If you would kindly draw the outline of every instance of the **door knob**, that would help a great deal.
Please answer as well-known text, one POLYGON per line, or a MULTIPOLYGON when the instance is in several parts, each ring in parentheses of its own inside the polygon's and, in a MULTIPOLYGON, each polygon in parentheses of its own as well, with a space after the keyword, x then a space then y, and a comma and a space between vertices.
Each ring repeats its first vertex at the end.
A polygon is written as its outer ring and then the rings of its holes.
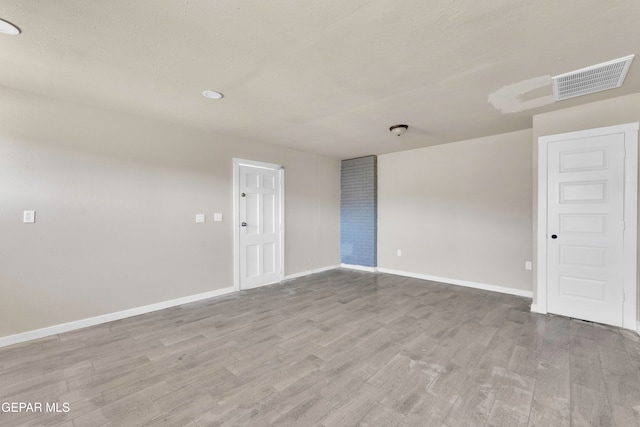
POLYGON ((558 236, 556 234, 552 234, 551 237, 553 239, 557 239, 558 236))
POLYGON ((247 223, 246 222, 242 222, 241 225, 242 227, 246 227, 247 225, 247 223))

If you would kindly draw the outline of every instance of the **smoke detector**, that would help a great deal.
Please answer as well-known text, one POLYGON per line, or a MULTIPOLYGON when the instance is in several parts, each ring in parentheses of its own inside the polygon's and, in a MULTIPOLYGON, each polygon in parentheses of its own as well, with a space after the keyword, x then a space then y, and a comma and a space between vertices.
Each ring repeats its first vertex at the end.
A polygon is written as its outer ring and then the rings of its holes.
POLYGON ((21 33, 20 29, 11 23, 2 19, 0 19, 0 33, 11 35, 17 35, 21 33))
POLYGON ((559 75, 552 78, 553 95, 556 101, 562 100, 606 90, 621 87, 623 83, 635 54, 624 57, 559 75))
POLYGON ((214 100, 222 99, 224 95, 220 92, 215 91, 211 90, 206 90, 202 92, 202 94, 203 96, 210 99, 216 99, 214 100))

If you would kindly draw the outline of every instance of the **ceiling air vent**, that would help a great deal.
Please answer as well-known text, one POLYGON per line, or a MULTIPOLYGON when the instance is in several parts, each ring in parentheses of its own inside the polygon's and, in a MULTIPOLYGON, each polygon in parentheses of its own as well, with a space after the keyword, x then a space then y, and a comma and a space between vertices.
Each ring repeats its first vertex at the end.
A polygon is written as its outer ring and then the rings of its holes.
POLYGON ((553 94, 556 101, 562 100, 593 93, 622 86, 628 70, 635 55, 631 55, 625 57, 613 60, 556 76, 552 77, 553 94))

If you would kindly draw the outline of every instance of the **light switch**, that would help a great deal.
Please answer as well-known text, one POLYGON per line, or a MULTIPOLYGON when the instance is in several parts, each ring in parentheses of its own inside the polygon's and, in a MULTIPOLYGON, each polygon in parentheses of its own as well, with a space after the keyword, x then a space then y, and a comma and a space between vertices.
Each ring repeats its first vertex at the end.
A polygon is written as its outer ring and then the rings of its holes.
POLYGON ((525 269, 528 270, 532 270, 532 262, 530 261, 526 261, 525 264, 525 269))
POLYGON ((25 210, 23 213, 23 222, 26 223, 35 223, 35 211, 31 210, 25 210))
POLYGON ((223 221, 223 214, 221 213, 214 213, 214 222, 219 222, 223 221))
POLYGON ((195 222, 198 223, 204 223, 205 221, 205 214, 196 214, 195 217, 195 222))

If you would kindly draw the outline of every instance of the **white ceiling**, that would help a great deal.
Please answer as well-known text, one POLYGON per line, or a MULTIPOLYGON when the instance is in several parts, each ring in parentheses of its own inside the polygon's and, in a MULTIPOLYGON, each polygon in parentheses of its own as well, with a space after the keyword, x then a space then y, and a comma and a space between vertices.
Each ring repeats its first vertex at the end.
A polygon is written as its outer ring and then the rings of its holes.
POLYGON ((0 17, 17 25, 23 32, 18 36, 0 35, 0 85, 82 104, 179 122, 219 134, 249 138, 343 158, 385 153, 529 128, 534 114, 640 91, 640 58, 635 58, 624 87, 560 102, 551 102, 551 76, 639 52, 640 33, 640 1, 636 0, 403 0, 125 0, 0 0, 0 17), (394 137, 387 129, 397 123, 407 123, 411 129, 401 137, 394 137), (225 99, 213 102, 200 94, 205 88, 224 92, 225 99))

